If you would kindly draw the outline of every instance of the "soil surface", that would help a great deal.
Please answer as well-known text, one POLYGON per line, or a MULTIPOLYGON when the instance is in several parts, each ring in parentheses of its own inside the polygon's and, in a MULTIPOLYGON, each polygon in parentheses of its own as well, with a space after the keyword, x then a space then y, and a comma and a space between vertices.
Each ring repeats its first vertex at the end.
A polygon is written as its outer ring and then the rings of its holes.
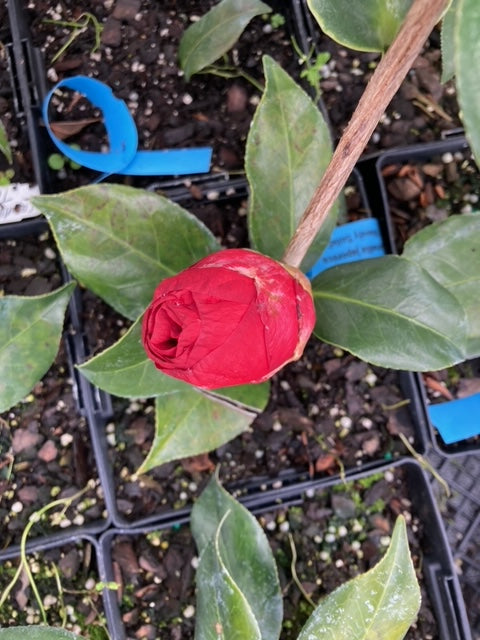
MULTIPOLYGON (((48 625, 61 626, 89 640, 108 640, 105 617, 101 595, 94 586, 99 582, 94 551, 91 542, 84 540, 80 540, 74 543, 36 552, 27 556, 27 561, 42 603, 48 625)), ((38 624, 42 623, 42 614, 27 573, 23 570, 2 607, 0 613, 0 626, 8 626, 38 624)), ((19 559, 5 560, 0 567, 0 596, 12 581, 19 564, 19 559)))
MULTIPOLYGON (((45 376, 24 400, 0 416, 2 443, 0 463, 0 524, 2 549, 19 542, 23 530, 31 514, 56 499, 68 497, 85 488, 90 479, 94 484, 67 511, 58 523, 59 508, 42 517, 32 530, 31 538, 62 529, 102 521, 104 508, 86 421, 79 411, 77 403, 77 392, 71 377, 67 338, 65 335, 54 363, 45 376)), ((55 246, 47 232, 39 236, 27 237, 15 240, 0 240, 0 287, 3 294, 32 296, 48 292, 60 286, 62 279, 59 270, 55 246)))

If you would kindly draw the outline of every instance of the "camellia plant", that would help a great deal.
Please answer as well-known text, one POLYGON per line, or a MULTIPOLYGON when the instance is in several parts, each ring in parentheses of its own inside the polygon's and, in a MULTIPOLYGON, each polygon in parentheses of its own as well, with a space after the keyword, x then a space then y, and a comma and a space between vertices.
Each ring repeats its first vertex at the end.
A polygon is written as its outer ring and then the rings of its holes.
MULTIPOLYGON (((443 368, 480 354, 480 321, 478 299, 480 215, 460 215, 453 231, 448 221, 433 225, 407 242, 403 256, 391 256, 336 266, 316 276, 309 287, 303 275, 319 258, 339 217, 335 202, 375 126, 437 20, 449 3, 437 0, 436 9, 417 0, 399 34, 381 60, 331 160, 329 134, 321 113, 300 87, 269 56, 264 57, 265 88, 247 139, 245 168, 250 186, 248 218, 251 250, 224 250, 202 222, 161 195, 113 184, 99 184, 56 195, 38 196, 33 202, 47 218, 67 268, 76 279, 133 322, 129 330, 116 344, 80 366, 80 371, 93 383, 118 397, 155 397, 156 431, 152 448, 141 468, 141 472, 168 461, 212 450, 240 434, 266 405, 269 395, 268 377, 301 354, 312 327, 318 339, 337 345, 372 363, 385 367, 418 371, 443 368)), ((58 346, 65 308, 75 285, 71 282, 51 294, 30 298, 6 296, 0 300, 0 360, 8 374, 0 382, 0 410, 5 410, 24 397, 50 366, 58 346)), ((224 0, 186 32, 179 51, 188 77, 223 53, 235 41, 249 18, 266 9, 255 0, 237 4, 224 0)), ((369 50, 384 49, 401 23, 411 2, 397 2, 398 12, 372 0, 363 18, 371 28, 362 30, 361 42, 348 31, 343 11, 328 12, 329 2, 310 1, 310 7, 326 31, 340 41, 369 50)), ((465 51, 478 45, 467 24, 474 8, 465 0, 453 5, 444 34, 444 43, 453 49, 461 103, 477 98, 469 85, 465 51)), ((472 110, 464 108, 468 132, 480 130, 472 110)), ((473 152, 480 155, 480 143, 473 132, 471 137, 473 152)))
MULTIPOLYGON (((144 472, 161 463, 215 449, 243 431, 268 402, 269 378, 285 364, 300 356, 312 329, 317 338, 339 346, 372 363, 391 368, 419 371, 443 368, 480 354, 480 318, 478 306, 480 215, 463 215, 454 229, 446 223, 435 224, 408 242, 403 256, 391 256, 333 267, 307 284, 303 275, 324 250, 337 220, 336 201, 375 126, 429 34, 449 4, 446 0, 420 0, 389 3, 373 0, 361 4, 361 30, 349 4, 335 0, 309 0, 309 6, 325 31, 342 43, 364 50, 386 50, 331 160, 327 127, 315 104, 269 56, 264 57, 265 88, 247 139, 246 171, 250 186, 249 225, 251 250, 224 250, 205 226, 185 210, 160 195, 112 184, 100 184, 34 199, 34 203, 47 218, 67 268, 76 279, 133 322, 119 342, 78 367, 90 381, 118 397, 155 397, 156 431, 152 448, 140 471, 144 472)), ((213 480, 192 511, 192 527, 200 550, 198 638, 279 638, 279 616, 275 576, 260 533, 248 515, 213 480), (270 566, 269 598, 261 599, 256 585, 246 597, 241 582, 247 573, 234 562, 238 549, 227 546, 244 531, 241 541, 254 539, 259 546, 247 549, 250 561, 270 566), (225 604, 225 611, 213 610, 213 602, 225 604)), ((61 334, 64 312, 75 284, 70 282, 53 293, 33 298, 6 296, 0 299, 0 367, 10 373, 0 379, 0 410, 5 410, 24 397, 53 361, 61 334)), ((473 79, 479 20, 477 0, 457 0, 448 12, 444 29, 445 74, 457 75, 460 103, 474 154, 480 159, 480 94, 473 79)), ((179 52, 188 77, 219 57, 233 43, 250 18, 267 10, 261 2, 224 0, 186 35, 179 52)), ((352 622, 335 618, 337 626, 322 632, 326 615, 322 602, 299 637, 401 638, 417 609, 417 600, 396 628, 390 618, 370 635, 354 633, 360 614, 350 599, 364 589, 361 578, 339 589, 335 607, 351 608, 352 622)), ((404 526, 400 520, 393 536, 392 549, 376 569, 375 581, 386 586, 390 571, 409 565, 404 526)), ((10 630, 0 630, 6 640, 10 630)))

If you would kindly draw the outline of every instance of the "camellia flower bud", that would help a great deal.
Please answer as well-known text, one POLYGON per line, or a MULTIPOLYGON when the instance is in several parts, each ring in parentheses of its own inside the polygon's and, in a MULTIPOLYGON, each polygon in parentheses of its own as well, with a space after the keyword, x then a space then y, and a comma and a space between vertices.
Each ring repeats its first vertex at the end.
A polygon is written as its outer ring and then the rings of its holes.
POLYGON ((309 280, 299 271, 251 250, 229 249, 210 255, 175 276, 163 280, 155 291, 153 300, 144 315, 142 330, 143 344, 148 356, 162 372, 201 388, 210 389, 265 381, 286 364, 300 357, 315 324, 315 313, 309 280))

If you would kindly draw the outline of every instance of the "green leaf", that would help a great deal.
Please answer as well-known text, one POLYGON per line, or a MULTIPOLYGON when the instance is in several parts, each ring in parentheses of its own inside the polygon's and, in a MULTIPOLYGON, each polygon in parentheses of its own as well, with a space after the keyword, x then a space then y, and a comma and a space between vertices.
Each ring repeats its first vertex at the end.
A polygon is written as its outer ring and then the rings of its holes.
POLYGON ((6 296, 0 299, 0 371, 4 372, 0 377, 0 412, 8 409, 24 398, 36 383, 40 380, 50 367, 57 353, 62 333, 65 310, 76 283, 70 283, 50 293, 34 297, 6 296))
POLYGON ((36 207, 47 217, 64 260, 70 272, 85 286, 102 298, 120 313, 133 320, 139 316, 150 302, 155 288, 165 278, 173 275, 220 248, 214 237, 200 221, 180 207, 162 196, 142 190, 113 184, 100 184, 81 188, 61 194, 38 196, 32 199, 36 207))
POLYGON ((253 17, 271 12, 271 8, 266 4, 257 0, 222 0, 200 19, 187 28, 181 39, 178 53, 180 65, 184 72, 187 82, 191 76, 217 60, 233 46, 253 17))
POLYGON ((423 371, 443 368, 465 360, 466 324, 465 312, 454 296, 437 282, 423 269, 407 259, 396 256, 385 256, 380 258, 340 265, 322 273, 312 282, 317 318, 315 333, 322 340, 337 345, 374 364, 390 368, 423 371))
POLYGON ((393 40, 401 25, 413 0, 362 0, 362 2, 352 2, 348 0, 307 0, 308 6, 323 31, 335 41, 349 48, 362 51, 385 51, 393 40))
POLYGON ((224 444, 246 430, 254 418, 255 414, 212 398, 193 387, 187 385, 180 391, 170 391, 156 397, 156 423, 154 440, 151 448, 138 473, 143 473, 166 462, 211 451, 224 444))
POLYGON ((197 574, 197 615, 196 638, 217 640, 214 623, 219 622, 224 634, 219 636, 228 640, 235 638, 239 640, 254 638, 265 640, 278 640, 282 621, 282 601, 276 565, 266 536, 255 518, 229 494, 221 486, 213 476, 208 485, 192 509, 191 522, 192 531, 200 554, 200 562, 197 574), (230 606, 225 606, 226 598, 230 606))
POLYGON ((442 21, 441 32, 442 75, 441 81, 444 83, 451 79, 455 76, 455 33, 456 17, 458 4, 457 0, 453 0, 442 21))
POLYGON ((0 153, 2 153, 6 159, 9 165, 11 165, 13 161, 12 153, 11 148, 8 141, 6 130, 2 121, 0 119, 0 153))
POLYGON ((403 256, 423 267, 431 276, 452 293, 465 310, 467 317, 467 343, 466 354, 469 359, 480 355, 480 213, 454 215, 443 221, 432 224, 416 234, 406 243, 403 256))
POLYGON ((22 626, 0 629, 0 639, 3 640, 81 640, 83 638, 75 634, 64 629, 42 626, 28 625, 30 626, 22 626))
POLYGON ((461 115, 470 144, 477 163, 480 167, 480 76, 476 63, 480 58, 480 3, 476 0, 458 0, 455 34, 455 64, 458 99, 461 110, 461 115))
POLYGON ((141 341, 141 323, 142 317, 140 317, 122 338, 110 347, 77 368, 91 382, 102 389, 116 396, 130 398, 144 398, 187 389, 189 385, 164 374, 155 367, 153 362, 147 356, 141 341))
MULTIPOLYGON (((126 334, 112 346, 78 367, 82 374, 92 383, 110 393, 117 396, 129 398, 149 397, 189 389, 191 386, 164 374, 155 367, 153 363, 147 356, 141 341, 141 326, 142 316, 130 328, 126 334)), ((270 383, 265 383, 254 385, 243 385, 226 389, 218 389, 205 395, 214 399, 223 399, 236 404, 245 409, 260 411, 264 409, 268 401, 270 388, 270 383)))
POLYGON ((239 405, 244 408, 249 408, 256 411, 263 411, 268 403, 270 392, 270 381, 258 384, 250 384, 218 389, 208 393, 239 405))
POLYGON ((298 640, 381 640, 402 640, 417 616, 420 606, 421 596, 412 561, 410 557, 406 527, 404 517, 399 515, 394 529, 390 545, 385 555, 374 568, 342 585, 321 601, 301 631, 298 640))
MULTIPOLYGON (((331 158, 331 142, 328 129, 322 115, 309 97, 271 57, 265 55, 263 60, 266 88, 255 114, 247 140, 245 165, 250 188, 249 232, 252 245, 259 251, 276 259, 281 258, 313 193, 331 158)), ((302 264, 303 270, 308 270, 323 252, 335 224, 338 213, 338 206, 332 210, 302 264)))

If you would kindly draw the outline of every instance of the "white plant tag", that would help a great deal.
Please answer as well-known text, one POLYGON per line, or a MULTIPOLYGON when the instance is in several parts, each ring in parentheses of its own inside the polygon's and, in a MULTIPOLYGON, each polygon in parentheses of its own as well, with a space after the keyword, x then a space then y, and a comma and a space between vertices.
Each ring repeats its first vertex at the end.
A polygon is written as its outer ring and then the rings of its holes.
POLYGON ((26 218, 32 218, 40 215, 39 211, 30 203, 30 198, 35 195, 39 195, 40 191, 37 185, 31 185, 24 183, 13 183, 5 186, 0 186, 0 224, 7 224, 17 222, 26 218))

